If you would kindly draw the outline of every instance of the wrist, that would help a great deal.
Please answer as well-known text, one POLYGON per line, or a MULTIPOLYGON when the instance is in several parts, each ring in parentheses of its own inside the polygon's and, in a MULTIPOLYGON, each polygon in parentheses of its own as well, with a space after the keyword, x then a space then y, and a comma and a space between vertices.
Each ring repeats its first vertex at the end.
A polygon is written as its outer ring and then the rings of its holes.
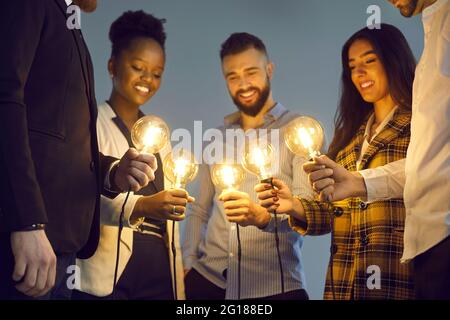
POLYGON ((292 203, 292 209, 289 213, 290 216, 298 220, 305 221, 306 221, 306 216, 304 208, 301 202, 301 200, 300 196, 293 196, 292 203))
POLYGON ((32 231, 45 230, 45 226, 47 225, 40 223, 37 223, 26 226, 23 226, 13 231, 14 232, 28 232, 32 231))
POLYGON ((144 214, 145 202, 145 197, 140 197, 136 202, 130 217, 130 222, 136 221, 146 216, 144 214))
POLYGON ((110 171, 109 175, 109 179, 111 190, 112 191, 118 192, 122 192, 121 187, 120 189, 116 182, 116 174, 119 167, 119 162, 117 162, 117 163, 113 165, 110 171))
POLYGON ((267 226, 270 222, 272 218, 271 214, 265 208, 261 207, 259 208, 258 208, 260 212, 258 214, 258 219, 256 226, 261 229, 263 229, 267 227, 267 226))
POLYGON ((367 190, 363 176, 358 172, 356 171, 351 173, 353 177, 353 180, 351 184, 353 186, 352 191, 352 197, 366 197, 367 195, 367 190))

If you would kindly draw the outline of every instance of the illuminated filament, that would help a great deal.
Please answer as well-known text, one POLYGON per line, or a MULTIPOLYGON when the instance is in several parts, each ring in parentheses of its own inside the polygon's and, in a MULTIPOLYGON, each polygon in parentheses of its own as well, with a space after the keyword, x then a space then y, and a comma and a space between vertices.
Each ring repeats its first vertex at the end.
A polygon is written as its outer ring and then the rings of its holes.
POLYGON ((151 148, 157 146, 162 138, 162 132, 161 128, 157 127, 150 127, 146 130, 143 142, 146 148, 151 148))
POLYGON ((251 156, 252 162, 259 168, 261 177, 266 177, 265 162, 265 158, 264 153, 260 148, 256 147, 257 148, 254 148, 251 156))
POLYGON ((179 158, 174 161, 174 173, 176 178, 175 187, 176 188, 180 188, 182 184, 182 181, 185 177, 188 171, 188 168, 190 163, 187 159, 181 158, 179 158))
POLYGON ((317 152, 313 150, 314 142, 313 138, 314 136, 314 130, 313 128, 309 128, 309 132, 307 128, 302 127, 297 129, 297 136, 304 147, 304 148, 309 150, 309 155, 311 158, 316 155, 317 155, 317 152))
POLYGON ((236 178, 235 173, 232 167, 228 166, 226 166, 222 168, 221 173, 221 177, 224 185, 226 185, 228 189, 233 189, 235 184, 236 184, 236 178))

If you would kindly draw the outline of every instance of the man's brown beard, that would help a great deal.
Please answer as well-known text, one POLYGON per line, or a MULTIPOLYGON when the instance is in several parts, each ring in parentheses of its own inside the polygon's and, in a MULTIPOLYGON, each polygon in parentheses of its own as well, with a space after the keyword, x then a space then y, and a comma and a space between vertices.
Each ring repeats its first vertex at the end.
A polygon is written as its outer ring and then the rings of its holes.
POLYGON ((79 6, 82 11, 87 12, 94 12, 97 6, 97 0, 73 0, 73 3, 78 6, 79 6))
POLYGON ((418 3, 418 1, 416 0, 412 0, 414 1, 411 1, 406 5, 400 8, 400 13, 405 17, 411 17, 414 13, 417 7, 418 3))

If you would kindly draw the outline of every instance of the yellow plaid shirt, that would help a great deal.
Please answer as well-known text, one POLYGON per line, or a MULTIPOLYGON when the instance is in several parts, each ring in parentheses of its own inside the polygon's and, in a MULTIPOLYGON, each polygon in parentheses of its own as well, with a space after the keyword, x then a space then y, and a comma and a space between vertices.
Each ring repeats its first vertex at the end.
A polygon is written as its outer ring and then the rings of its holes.
MULTIPOLYGON (((357 198, 350 198, 340 202, 335 202, 330 205, 316 201, 301 199, 307 218, 307 224, 291 218, 290 223, 292 228, 303 235, 322 235, 330 232, 330 214, 335 214, 334 229, 335 237, 334 248, 333 271, 336 299, 412 299, 414 295, 412 276, 412 266, 408 264, 401 264, 400 260, 403 250, 403 239, 405 219, 405 211, 403 199, 395 199, 367 204, 357 198), (380 271, 380 286, 373 287, 373 269, 380 271)), ((363 156, 360 169, 374 168, 400 159, 405 158, 410 139, 410 127, 411 113, 398 108, 392 119, 385 127, 370 143, 369 147, 363 156)), ((367 119, 348 146, 338 153, 335 161, 350 171, 357 171, 356 164, 363 141, 367 119)), ((329 265, 324 294, 324 299, 332 299, 330 276, 330 267, 329 265)))

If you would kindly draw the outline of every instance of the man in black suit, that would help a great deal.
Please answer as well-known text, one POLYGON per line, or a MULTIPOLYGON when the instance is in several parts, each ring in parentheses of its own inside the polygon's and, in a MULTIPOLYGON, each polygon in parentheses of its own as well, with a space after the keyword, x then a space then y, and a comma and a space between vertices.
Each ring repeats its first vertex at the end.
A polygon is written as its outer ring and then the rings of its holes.
MULTIPOLYGON (((97 247, 99 231, 99 205, 100 193, 111 196, 129 189, 136 191, 153 179, 157 161, 153 155, 139 153, 131 148, 120 161, 98 153, 96 129, 97 105, 95 98, 92 62, 80 30, 69 30, 66 25, 70 0, 2 0, 0 6, 0 39, 2 46, 0 53, 0 283, 0 299, 19 299, 33 297, 56 298, 70 298, 70 290, 66 284, 68 267, 75 264, 76 252, 82 258, 91 256, 97 247)), ((96 0, 74 0, 74 4, 87 11, 93 11, 96 6, 96 0)))

